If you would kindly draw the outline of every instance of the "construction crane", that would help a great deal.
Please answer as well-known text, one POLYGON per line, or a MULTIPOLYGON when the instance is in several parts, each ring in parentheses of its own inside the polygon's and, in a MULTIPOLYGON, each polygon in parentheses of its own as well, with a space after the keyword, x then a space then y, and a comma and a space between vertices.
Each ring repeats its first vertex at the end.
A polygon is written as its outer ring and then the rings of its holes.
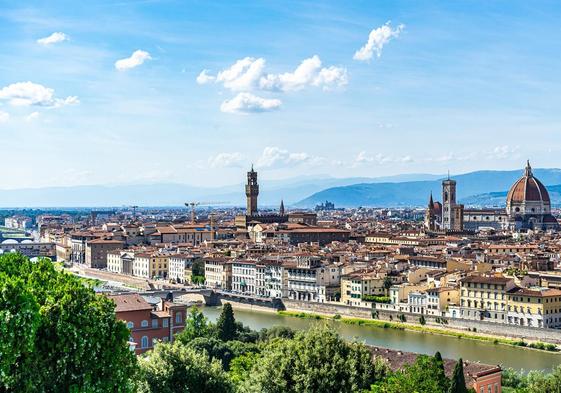
POLYGON ((196 222, 196 215, 195 210, 197 206, 203 205, 207 206, 220 205, 226 204, 229 202, 207 202, 194 201, 190 202, 185 202, 185 205, 188 209, 190 206, 191 210, 191 224, 195 224, 196 222))

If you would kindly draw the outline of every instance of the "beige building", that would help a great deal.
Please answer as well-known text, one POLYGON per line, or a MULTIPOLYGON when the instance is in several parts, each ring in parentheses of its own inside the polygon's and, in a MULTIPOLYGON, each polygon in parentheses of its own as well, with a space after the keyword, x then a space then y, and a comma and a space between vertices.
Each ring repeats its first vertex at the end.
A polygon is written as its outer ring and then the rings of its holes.
POLYGON ((205 285, 211 288, 231 290, 232 286, 232 261, 225 258, 205 258, 205 285))
POLYGON ((466 319, 472 319, 500 323, 506 323, 507 319, 507 303, 508 301, 507 292, 514 287, 514 280, 503 277, 476 275, 465 277, 461 282, 460 305, 460 317, 466 319))
POLYGON ((85 249, 85 264, 89 267, 94 268, 98 268, 102 269, 107 267, 107 256, 108 252, 118 249, 123 248, 123 242, 118 240, 102 239, 95 239, 87 241, 85 249))
POLYGON ((371 305, 371 301, 365 300, 365 296, 385 296, 389 293, 384 285, 386 274, 375 271, 363 271, 354 272, 341 277, 341 302, 346 305, 367 307, 371 305))

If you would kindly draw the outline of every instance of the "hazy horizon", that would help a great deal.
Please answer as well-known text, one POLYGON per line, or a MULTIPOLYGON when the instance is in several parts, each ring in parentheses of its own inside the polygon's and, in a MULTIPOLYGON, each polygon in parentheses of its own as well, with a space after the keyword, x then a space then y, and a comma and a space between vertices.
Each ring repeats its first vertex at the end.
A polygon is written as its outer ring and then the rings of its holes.
POLYGON ((561 151, 561 119, 556 102, 561 102, 561 58, 550 54, 561 52, 561 34, 557 17, 561 4, 514 1, 426 4, 404 1, 387 3, 290 1, 281 3, 245 0, 230 8, 227 4, 190 1, 102 1, 79 4, 61 1, 0 2, 0 129, 4 161, 10 168, 3 173, 2 188, 165 182, 205 186, 240 183, 252 162, 264 180, 330 173, 333 177, 374 177, 412 173, 465 173, 483 168, 516 169, 529 157, 535 167, 557 167, 561 151))

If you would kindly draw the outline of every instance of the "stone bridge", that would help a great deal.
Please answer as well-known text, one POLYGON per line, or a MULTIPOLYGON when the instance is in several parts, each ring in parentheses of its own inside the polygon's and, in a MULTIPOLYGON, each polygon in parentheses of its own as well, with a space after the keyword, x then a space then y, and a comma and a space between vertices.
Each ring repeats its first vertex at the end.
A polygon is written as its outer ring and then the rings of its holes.
POLYGON ((229 292, 221 291, 205 288, 184 288, 180 289, 161 289, 142 292, 139 294, 150 296, 165 298, 171 294, 176 302, 192 302, 201 301, 208 306, 217 306, 221 305, 225 302, 270 308, 277 310, 284 310, 285 308, 281 299, 275 298, 257 297, 248 295, 236 294, 229 292))

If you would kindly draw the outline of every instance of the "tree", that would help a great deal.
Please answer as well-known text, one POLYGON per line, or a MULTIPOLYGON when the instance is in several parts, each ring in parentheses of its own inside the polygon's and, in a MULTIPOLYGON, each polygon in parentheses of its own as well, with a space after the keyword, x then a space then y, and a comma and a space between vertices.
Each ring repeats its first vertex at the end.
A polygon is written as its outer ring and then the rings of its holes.
POLYGON ((78 277, 56 270, 50 260, 44 259, 33 262, 19 254, 0 255, 0 333, 0 390, 27 392, 37 391, 37 387, 48 387, 48 391, 76 391, 99 392, 105 391, 126 392, 134 390, 133 377, 136 370, 136 358, 129 349, 128 342, 130 332, 122 321, 118 321, 115 316, 115 305, 109 298, 96 294, 90 286, 78 277))
POLYGON ((371 384, 385 376, 387 369, 386 363, 380 360, 372 361, 372 355, 363 344, 345 341, 333 330, 325 326, 318 326, 302 332, 298 332, 292 340, 279 338, 272 340, 263 348, 261 357, 252 368, 249 376, 238 389, 242 392, 285 393, 346 392, 355 392, 370 388, 371 384))
POLYGON ((450 384, 450 380, 446 377, 445 372, 444 361, 440 353, 441 352, 436 351, 434 358, 435 364, 434 377, 437 381, 440 388, 443 392, 447 392, 450 384))
POLYGON ((393 283, 390 277, 386 275, 384 278, 383 282, 383 286, 386 291, 386 294, 389 294, 389 290, 393 284, 393 283))
POLYGON ((233 340, 236 336, 236 326, 234 314, 232 307, 230 303, 226 303, 223 307, 221 314, 217 321, 216 325, 218 338, 224 341, 228 341, 233 340))
POLYGON ((295 331, 289 327, 283 326, 274 326, 270 328, 264 328, 260 331, 259 336, 259 341, 268 341, 274 338, 284 338, 291 339, 295 336, 295 331))
POLYGON ((148 356, 139 358, 140 372, 139 393, 171 393, 178 392, 201 393, 229 393, 233 391, 233 387, 226 374, 217 360, 210 361, 204 353, 200 353, 176 341, 174 344, 166 343, 159 343, 148 356))
POLYGON ((230 367, 229 376, 232 382, 237 386, 241 385, 249 378, 251 370, 254 366, 260 359, 260 354, 251 352, 244 355, 239 356, 232 360, 230 367))
POLYGON ((194 339, 187 344, 188 347, 200 352, 205 352, 211 360, 215 359, 220 361, 224 370, 228 371, 230 367, 230 362, 236 357, 250 353, 258 352, 255 344, 242 342, 234 340, 226 342, 220 340, 214 337, 200 337, 194 339))
POLYGON ((421 315, 420 319, 419 317, 419 322, 421 325, 425 325, 426 324, 426 320, 424 316, 425 315, 421 315))
POLYGON ((214 333, 212 324, 208 320, 200 310, 196 306, 190 307, 189 313, 186 318, 184 330, 176 336, 176 339, 180 341, 185 344, 194 339, 200 337, 208 337, 214 333))
POLYGON ((465 380, 463 369, 463 361, 460 357, 454 368, 449 389, 448 388, 448 393, 468 393, 465 380))
POLYGON ((440 364, 436 357, 432 357, 424 355, 419 355, 413 364, 404 367, 403 369, 391 374, 384 380, 373 386, 371 392, 374 393, 446 393, 445 388, 441 386, 441 381, 439 380, 440 368, 440 364))

